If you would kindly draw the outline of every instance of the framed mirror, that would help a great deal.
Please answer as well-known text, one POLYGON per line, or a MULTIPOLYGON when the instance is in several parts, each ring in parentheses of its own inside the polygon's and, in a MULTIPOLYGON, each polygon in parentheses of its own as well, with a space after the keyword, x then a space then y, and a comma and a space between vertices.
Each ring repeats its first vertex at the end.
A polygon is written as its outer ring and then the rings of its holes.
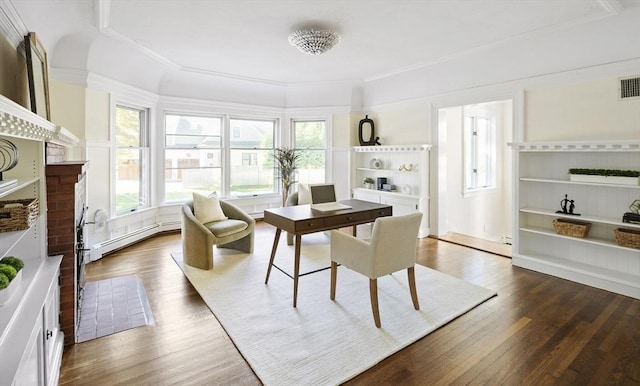
POLYGON ((46 53, 42 45, 37 38, 35 32, 30 32, 24 39, 25 54, 26 58, 28 80, 30 107, 31 111, 44 118, 50 121, 49 83, 48 82, 48 65, 46 53))

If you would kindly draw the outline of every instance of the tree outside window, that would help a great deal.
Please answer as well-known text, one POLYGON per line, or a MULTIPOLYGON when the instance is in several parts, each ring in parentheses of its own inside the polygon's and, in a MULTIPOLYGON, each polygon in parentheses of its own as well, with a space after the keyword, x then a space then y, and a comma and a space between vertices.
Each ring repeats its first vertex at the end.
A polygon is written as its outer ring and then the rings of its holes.
POLYGON ((323 120, 310 120, 306 121, 298 120, 294 120, 293 125, 294 147, 300 156, 298 163, 298 182, 303 183, 324 183, 326 180, 326 159, 327 137, 326 122, 323 120))

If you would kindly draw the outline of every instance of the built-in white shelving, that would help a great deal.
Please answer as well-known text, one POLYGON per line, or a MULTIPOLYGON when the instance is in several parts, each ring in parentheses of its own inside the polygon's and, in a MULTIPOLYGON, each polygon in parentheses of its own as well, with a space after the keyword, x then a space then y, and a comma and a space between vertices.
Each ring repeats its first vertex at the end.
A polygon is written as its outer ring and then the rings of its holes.
POLYGON ((352 160, 351 192, 354 198, 392 205, 394 215, 401 215, 409 213, 422 212, 423 217, 418 237, 426 237, 430 234, 429 221, 429 157, 431 145, 425 144, 411 145, 358 146, 353 147, 352 160), (378 178, 387 178, 387 184, 394 186, 395 190, 387 191, 378 189, 377 184, 378 178), (364 180, 367 176, 375 181, 373 189, 364 187, 364 180), (374 167, 375 163, 380 167, 374 167))
POLYGON ((62 127, 56 126, 5 97, 0 95, 0 138, 6 139, 15 144, 19 152, 17 165, 12 169, 3 173, 4 178, 17 181, 0 189, 0 200, 7 201, 38 198, 40 215, 28 229, 0 232, 0 258, 12 255, 23 260, 25 264, 20 285, 12 297, 0 309, 0 361, 2 369, 0 373, 0 385, 26 384, 33 385, 57 385, 63 349, 64 336, 59 330, 59 290, 58 277, 62 256, 47 256, 47 209, 44 167, 45 163, 44 142, 54 142, 60 144, 76 144, 78 139, 62 127))
POLYGON ((549 142, 511 143, 514 153, 516 187, 515 188, 517 214, 514 222, 513 265, 538 271, 640 299, 640 249, 618 245, 614 233, 615 228, 640 229, 640 224, 624 223, 622 217, 633 201, 640 198, 640 186, 570 181, 568 173, 569 168, 588 168, 636 170, 640 169, 640 143, 629 141, 612 141, 608 142, 549 142), (569 219, 591 223, 591 228, 587 236, 583 238, 561 235, 555 232, 553 225, 554 219, 569 219), (561 213, 561 202, 566 197, 574 202, 576 215, 561 213))

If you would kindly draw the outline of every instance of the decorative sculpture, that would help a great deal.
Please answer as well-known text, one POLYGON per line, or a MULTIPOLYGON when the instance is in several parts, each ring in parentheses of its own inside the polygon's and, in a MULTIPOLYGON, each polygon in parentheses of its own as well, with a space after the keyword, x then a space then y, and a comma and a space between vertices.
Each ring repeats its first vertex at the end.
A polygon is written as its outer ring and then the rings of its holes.
POLYGON ((359 138, 359 142, 361 146, 369 146, 382 145, 379 141, 380 137, 375 136, 374 122, 365 115, 364 119, 360 120, 359 125, 358 132, 359 138), (369 124, 370 128, 370 135, 368 140, 365 140, 363 136, 363 128, 364 124, 369 124))
POLYGON ((560 203, 561 207, 561 210, 557 210, 556 213, 560 213, 569 215, 573 215, 580 216, 580 214, 576 213, 574 213, 575 207, 575 200, 569 200, 567 194, 565 194, 565 196, 563 200, 562 199, 560 203))
POLYGON ((4 139, 0 139, 0 188, 8 186, 17 183, 17 179, 5 180, 3 178, 3 173, 13 168, 17 165, 18 161, 18 150, 16 146, 11 142, 4 139))

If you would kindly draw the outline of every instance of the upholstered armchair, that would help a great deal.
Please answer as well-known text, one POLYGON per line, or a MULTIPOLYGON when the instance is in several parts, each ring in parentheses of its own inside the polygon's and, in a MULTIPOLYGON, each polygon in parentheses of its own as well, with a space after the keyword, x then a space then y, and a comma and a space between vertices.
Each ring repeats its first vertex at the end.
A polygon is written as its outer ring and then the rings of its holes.
POLYGON ((415 265, 417 238, 422 213, 414 213, 402 216, 377 218, 374 224, 370 240, 359 239, 343 232, 332 230, 330 251, 331 263, 331 277, 330 296, 331 300, 335 300, 338 264, 369 277, 370 299, 373 316, 376 327, 380 328, 381 324, 378 305, 377 284, 377 278, 400 270, 407 269, 409 287, 414 309, 419 310, 419 305, 415 283, 415 265))
POLYGON ((188 265, 207 270, 213 269, 213 246, 216 245, 220 248, 234 249, 249 253, 253 253, 254 240, 255 220, 241 209, 228 202, 219 200, 219 205, 227 219, 202 223, 195 217, 193 201, 183 204, 181 212, 182 218, 182 245, 184 262, 188 265))

